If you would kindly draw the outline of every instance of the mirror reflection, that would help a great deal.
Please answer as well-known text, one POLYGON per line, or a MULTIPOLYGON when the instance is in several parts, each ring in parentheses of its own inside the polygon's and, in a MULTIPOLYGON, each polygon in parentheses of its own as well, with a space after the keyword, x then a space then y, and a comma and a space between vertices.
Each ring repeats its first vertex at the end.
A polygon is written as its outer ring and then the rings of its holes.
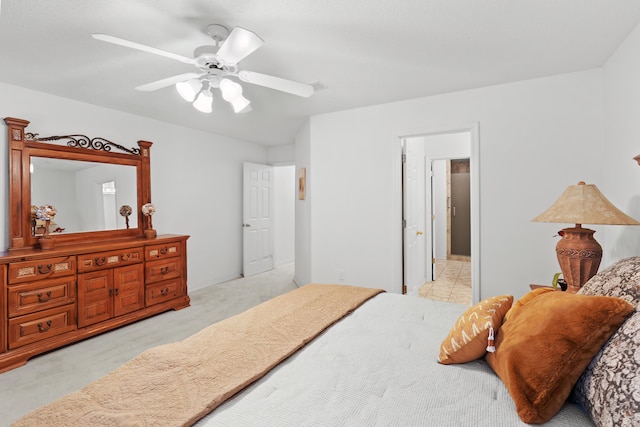
MULTIPOLYGON (((51 235, 81 232, 137 228, 138 216, 134 211, 137 204, 136 166, 133 166, 49 158, 32 156, 30 168, 31 174, 31 203, 33 212, 34 206, 51 205, 58 211, 55 217, 49 224, 49 231, 51 235)), ((32 235, 38 236, 43 234, 45 222, 32 216, 32 235)))

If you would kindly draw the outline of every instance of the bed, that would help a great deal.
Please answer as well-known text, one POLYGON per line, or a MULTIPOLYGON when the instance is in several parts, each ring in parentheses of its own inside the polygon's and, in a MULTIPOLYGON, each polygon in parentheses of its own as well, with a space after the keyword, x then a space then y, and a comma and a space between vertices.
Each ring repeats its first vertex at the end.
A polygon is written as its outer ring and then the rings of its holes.
POLYGON ((90 417, 92 425, 187 425, 209 426, 445 426, 523 426, 522 394, 531 399, 530 390, 515 390, 524 383, 533 384, 528 377, 545 370, 551 376, 534 378, 544 390, 530 400, 551 403, 551 409, 543 408, 544 426, 635 426, 640 422, 638 403, 640 361, 636 360, 639 316, 635 309, 640 301, 640 257, 622 260, 593 277, 577 295, 551 291, 532 292, 498 310, 487 310, 498 319, 477 335, 481 338, 467 340, 482 347, 482 355, 470 361, 443 364, 444 346, 470 307, 339 285, 307 285, 291 293, 312 294, 315 308, 293 301, 288 293, 210 327, 184 341, 152 349, 105 377, 117 382, 99 382, 37 410, 18 421, 15 425, 86 425, 90 417), (134 387, 145 403, 132 403, 138 396, 127 397, 128 381, 136 370, 161 371, 164 378, 146 379, 134 387), (207 398, 207 386, 221 377, 233 377, 234 385, 207 398), (329 293, 335 288, 348 288, 364 294, 355 302, 343 303, 347 298, 329 293), (179 419, 173 415, 200 398, 205 405, 179 419), (273 359, 267 353, 280 342, 296 342, 273 359), (539 340, 525 334, 511 335, 523 320, 529 333, 541 335, 539 340), (299 328, 319 324, 310 336, 297 335, 299 328), (265 335, 270 323, 278 324, 276 336, 265 335), (278 313, 275 320, 263 323, 266 311, 278 313), (200 368, 196 374, 199 385, 195 389, 188 377, 200 368), (60 408, 72 408, 77 411, 65 419, 60 408), (328 313, 341 304, 345 306, 342 314, 328 313), (542 364, 528 368, 527 357, 542 364), (532 326, 531 315, 535 316, 541 329, 532 326), (209 346, 204 349, 193 345, 194 340, 209 346), (239 343, 252 340, 244 350, 239 343), (517 343, 515 353, 510 353, 512 343, 517 343), (209 360, 211 352, 221 357, 209 360), (494 353, 485 352, 493 343, 494 353), (547 310, 545 317, 535 310, 547 310), (569 336, 581 328, 581 335, 569 336), (563 326, 550 329, 549 324, 563 326))

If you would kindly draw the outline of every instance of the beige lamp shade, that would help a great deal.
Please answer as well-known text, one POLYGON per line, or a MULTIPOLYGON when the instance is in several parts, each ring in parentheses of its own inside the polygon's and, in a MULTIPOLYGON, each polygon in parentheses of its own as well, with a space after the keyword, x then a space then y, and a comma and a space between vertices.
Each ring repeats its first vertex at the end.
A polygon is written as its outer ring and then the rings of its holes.
POLYGON ((556 202, 548 209, 532 220, 537 222, 574 223, 575 227, 564 228, 558 234, 562 236, 556 246, 556 253, 561 270, 568 286, 567 291, 575 293, 597 272, 602 256, 602 248, 593 236, 596 231, 586 228, 582 228, 582 224, 639 225, 639 222, 628 216, 618 209, 608 200, 602 194, 595 185, 588 185, 580 181, 577 185, 569 186, 556 202))
POLYGON ((630 225, 640 225, 640 223, 627 215, 614 206, 598 189, 594 184, 586 184, 582 181, 575 185, 569 186, 552 206, 531 221, 538 222, 589 224, 630 225))

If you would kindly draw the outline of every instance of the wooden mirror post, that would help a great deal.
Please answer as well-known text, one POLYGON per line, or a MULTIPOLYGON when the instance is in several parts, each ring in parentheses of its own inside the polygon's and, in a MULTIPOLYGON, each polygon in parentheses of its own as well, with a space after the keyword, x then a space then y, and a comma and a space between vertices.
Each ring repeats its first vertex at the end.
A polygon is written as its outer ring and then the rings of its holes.
POLYGON ((9 143, 9 164, 10 178, 9 211, 10 223, 9 227, 10 235, 10 248, 22 248, 26 246, 25 241, 25 230, 27 226, 24 222, 26 219, 23 211, 22 200, 30 200, 30 186, 26 188, 27 195, 25 191, 23 174, 26 172, 22 170, 23 158, 22 144, 24 137, 24 130, 30 121, 12 118, 6 118, 5 121, 8 127, 9 143))

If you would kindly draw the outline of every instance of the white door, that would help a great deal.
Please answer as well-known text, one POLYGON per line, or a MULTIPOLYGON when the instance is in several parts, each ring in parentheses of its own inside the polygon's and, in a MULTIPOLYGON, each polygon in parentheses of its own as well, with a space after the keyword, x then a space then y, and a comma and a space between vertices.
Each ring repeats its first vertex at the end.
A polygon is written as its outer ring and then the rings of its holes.
POLYGON ((273 196, 273 168, 270 166, 251 163, 243 163, 243 276, 249 276, 273 269, 273 249, 272 222, 273 210, 272 206, 273 196))
POLYGON ((404 272, 406 291, 415 295, 425 282, 426 276, 425 241, 426 243, 425 228, 425 167, 424 144, 422 140, 408 139, 404 143, 405 153, 403 165, 404 171, 404 190, 403 194, 404 212, 404 272))

